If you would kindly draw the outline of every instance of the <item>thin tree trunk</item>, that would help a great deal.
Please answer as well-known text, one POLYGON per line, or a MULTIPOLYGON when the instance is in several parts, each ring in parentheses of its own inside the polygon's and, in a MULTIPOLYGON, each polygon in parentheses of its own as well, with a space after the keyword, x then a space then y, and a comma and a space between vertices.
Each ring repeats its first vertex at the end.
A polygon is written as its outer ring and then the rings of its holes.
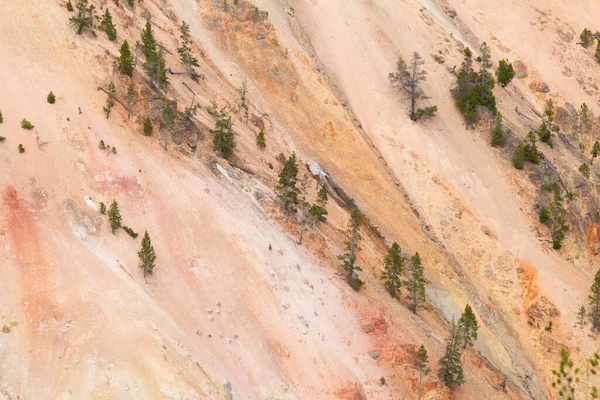
POLYGON ((302 243, 303 234, 304 228, 304 223, 303 225, 301 221, 300 225, 300 229, 299 240, 298 244, 301 245, 302 243))
POLYGON ((417 293, 415 289, 413 292, 413 305, 412 310, 414 315, 415 314, 416 316, 417 306, 417 293))
POLYGON ((422 399, 421 398, 422 392, 422 380, 423 372, 424 371, 420 370, 419 388, 418 396, 418 400, 422 399))

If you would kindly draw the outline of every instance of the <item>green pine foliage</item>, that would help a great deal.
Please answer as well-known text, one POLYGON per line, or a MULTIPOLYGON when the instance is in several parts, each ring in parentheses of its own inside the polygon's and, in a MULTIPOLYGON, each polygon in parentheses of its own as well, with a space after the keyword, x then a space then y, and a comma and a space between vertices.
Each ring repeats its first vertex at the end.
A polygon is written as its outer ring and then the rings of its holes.
POLYGON ((388 252, 383 261, 384 268, 381 279, 385 281, 385 285, 386 289, 392 298, 396 298, 400 293, 402 282, 401 278, 404 270, 404 265, 405 259, 401 254, 400 246, 395 241, 388 250, 388 252))
POLYGON ((480 49, 482 53, 481 60, 481 67, 479 72, 474 71, 473 67, 472 52, 467 46, 464 51, 464 59, 461 68, 458 72, 456 85, 451 92, 456 105, 463 115, 468 126, 475 122, 476 118, 476 108, 480 105, 486 107, 495 115, 497 111, 495 98, 493 92, 495 81, 488 70, 491 66, 489 48, 484 42, 480 49))
POLYGON ((148 274, 152 274, 154 269, 156 265, 156 254, 147 230, 146 230, 141 244, 141 248, 138 253, 139 259, 139 267, 143 269, 144 273, 144 279, 148 274))
POLYGON ((264 131, 261 129, 257 135, 256 138, 256 143, 258 147, 261 151, 264 151, 266 148, 266 141, 264 131))
POLYGON ((597 42, 597 45, 594 57, 598 64, 599 62, 600 64, 600 38, 597 42))
POLYGON ((25 151, 25 149, 23 145, 21 143, 20 145, 19 143, 18 148, 19 153, 24 153, 25 151))
POLYGON ((95 14, 95 7, 93 4, 89 4, 89 0, 78 0, 76 4, 77 11, 77 15, 70 18, 70 22, 72 26, 76 28, 76 34, 82 34, 85 29, 89 30, 95 36, 94 26, 95 14))
POLYGON ((113 235, 117 229, 121 227, 122 220, 118 204, 114 199, 110 206, 108 213, 109 221, 113 235))
POLYGON ((527 140, 524 149, 524 160, 530 162, 534 164, 539 164, 539 155, 536 143, 536 137, 534 133, 530 131, 527 136, 527 140))
POLYGON ((477 331, 479 327, 476 317, 470 305, 467 304, 464 311, 458 321, 457 328, 461 339, 463 343, 463 351, 468 346, 473 346, 473 340, 477 340, 477 331))
POLYGON ((594 281, 590 289, 590 293, 588 297, 590 307, 588 311, 588 315, 592 324, 592 331, 600 331, 600 270, 598 270, 595 276, 594 281))
POLYGON ((233 156, 236 147, 235 136, 233 129, 233 121, 231 116, 225 108, 218 110, 215 103, 208 110, 209 114, 215 118, 216 120, 214 129, 209 131, 213 136, 213 147, 222 157, 227 159, 233 156))
POLYGON ((106 150, 107 146, 105 144, 103 140, 100 140, 99 144, 99 148, 102 150, 106 150))
POLYGON ((181 46, 177 50, 180 56, 182 62, 188 69, 190 76, 195 80, 197 80, 197 75, 193 67, 195 66, 197 67, 199 66, 197 58, 194 57, 192 51, 192 42, 188 24, 183 20, 180 30, 181 46))
POLYGON ((145 136, 151 136, 153 132, 153 127, 151 119, 148 117, 146 117, 143 130, 145 136))
POLYGON ((565 236, 565 235, 569 228, 567 222, 567 211, 564 206, 564 202, 558 183, 554 183, 547 186, 547 190, 550 194, 550 199, 547 200, 547 208, 549 212, 548 224, 551 231, 551 238, 553 245, 553 247, 556 251, 562 247, 561 243, 565 236))
POLYGON ((539 220, 541 223, 545 223, 549 221, 550 217, 550 211, 547 207, 543 206, 542 205, 539 209, 539 220))
POLYGON ((157 46, 152 27, 150 21, 147 21, 145 27, 142 31, 141 36, 141 46, 140 48, 142 53, 146 59, 152 58, 152 57, 157 51, 157 46))
POLYGON ((588 48, 590 44, 592 44, 594 40, 594 36, 593 34, 589 29, 585 28, 580 35, 580 37, 581 43, 584 48, 588 48))
POLYGON ((164 135, 164 143, 165 151, 167 151, 168 143, 168 134, 172 129, 175 123, 176 118, 176 114, 175 110, 172 105, 168 103, 163 110, 162 115, 161 127, 163 131, 164 135))
POLYGON ((410 310, 416 315, 418 308, 422 308, 426 302, 425 289, 424 268, 422 264, 422 259, 417 251, 411 258, 406 268, 409 274, 409 279, 404 282, 407 292, 406 298, 408 301, 410 310))
POLYGON ((579 167, 578 169, 581 174, 586 178, 589 178, 590 176, 590 169, 587 163, 582 163, 579 167))
POLYGON ((294 213, 297 212, 297 207, 300 202, 299 195, 301 190, 297 187, 298 183, 298 167, 296 163, 296 155, 294 151, 291 156, 285 161, 282 169, 279 174, 279 181, 275 189, 278 198, 283 204, 286 210, 294 213))
POLYGON ((132 54, 127 40, 124 40, 120 48, 120 55, 117 60, 118 66, 119 71, 124 75, 131 77, 133 75, 134 67, 134 58, 132 54))
POLYGON ((134 84, 130 84, 126 93, 125 98, 126 104, 127 102, 128 119, 130 119, 131 113, 134 106, 137 101, 137 94, 133 85, 134 84))
POLYGON ((554 136, 553 132, 558 131, 559 127, 554 122, 553 100, 548 100, 543 116, 542 121, 539 129, 539 133, 540 141, 547 143, 551 147, 553 146, 552 137, 554 136))
POLYGON ((422 343, 419 349, 415 355, 415 367, 419 373, 419 380, 418 399, 420 400, 422 395, 422 380, 423 376, 428 374, 431 371, 427 364, 429 360, 427 352, 425 347, 422 343))
POLYGON ((128 6, 132 8, 134 7, 134 4, 135 0, 127 0, 128 6))
MULTIPOLYGON (((576 398, 588 398, 597 399, 600 397, 597 386, 590 385, 589 380, 583 381, 579 378, 584 369, 579 366, 571 359, 567 349, 561 348, 561 359, 559 369, 552 371, 553 379, 551 385, 559 399, 575 400, 577 393, 581 393, 576 398), (589 398, 583 394, 588 391, 589 398)), ((589 371, 589 376, 597 376, 597 368, 600 363, 600 355, 594 353, 593 357, 587 360, 589 371)))
POLYGON ((515 75, 514 69, 512 65, 508 60, 503 59, 499 61, 499 65, 496 74, 498 81, 502 87, 505 87, 511 82, 515 75))
MULTIPOLYGON (((590 164, 592 164, 594 159, 600 155, 600 143, 599 141, 595 141, 592 151, 592 158, 590 164)), ((1 111, 0 113, 0 123, 1 121, 1 111)))
POLYGON ((3 123, 3 115, 1 109, 0 112, 0 123, 3 123))
POLYGON ((112 20, 112 16, 108 8, 107 8, 102 18, 99 28, 105 32, 107 36, 110 41, 116 41, 117 37, 117 32, 114 24, 112 20))
POLYGON ((72 4, 71 0, 68 0, 66 4, 66 7, 69 12, 73 12, 74 9, 72 4))
POLYGON ((115 104, 116 91, 114 83, 111 81, 109 84, 107 92, 108 92, 106 103, 106 104, 103 109, 106 113, 106 117, 108 120, 112 108, 115 104))
POLYGON ((318 201, 321 206, 324 207, 327 205, 328 200, 328 196, 327 189, 325 185, 322 185, 317 194, 318 201))
POLYGON ((164 89, 168 82, 166 72, 166 64, 163 47, 157 45, 150 21, 147 21, 146 25, 141 35, 141 43, 140 47, 142 54, 146 57, 143 66, 148 76, 151 86, 156 82, 159 88, 164 89))
POLYGON ((308 212, 310 219, 315 222, 326 222, 328 213, 322 206, 316 204, 312 204, 308 211, 308 212))
POLYGON ((503 147, 507 141, 507 137, 510 133, 510 129, 505 132, 501 115, 498 113, 495 124, 491 130, 491 145, 494 147, 503 147))
POLYGON ((50 104, 54 104, 56 100, 55 96, 51 90, 47 96, 47 102, 50 104))
POLYGON ((106 206, 104 202, 100 202, 100 213, 102 214, 106 214, 106 206))
POLYGON ((125 230, 133 239, 137 238, 139 234, 137 233, 131 228, 127 226, 122 226, 123 230, 125 230))
POLYGON ((513 164, 513 166, 517 169, 521 170, 524 168, 525 156, 525 152, 524 147, 522 143, 519 143, 515 149, 512 160, 513 164))
POLYGON ((361 214, 357 207, 352 207, 351 211, 349 228, 346 233, 348 237, 348 241, 345 242, 345 246, 346 252, 337 256, 342 262, 342 267, 346 273, 346 281, 354 290, 358 291, 365 283, 360 279, 358 272, 362 271, 362 268, 356 264, 357 258, 357 253, 360 249, 358 245, 361 238, 359 231, 360 226, 361 214))
POLYGON ((21 122, 21 125, 22 129, 31 130, 34 128, 34 125, 31 124, 31 122, 24 118, 21 122))
POLYGON ((0 136, 0 142, 2 142, 6 140, 6 137, 2 136, 0 136))
POLYGON ((464 383, 464 373, 461 361, 461 348, 460 344, 461 338, 453 319, 452 324, 452 329, 450 335, 447 340, 445 352, 438 362, 440 368, 438 372, 440 378, 446 386, 453 390, 458 385, 464 383))

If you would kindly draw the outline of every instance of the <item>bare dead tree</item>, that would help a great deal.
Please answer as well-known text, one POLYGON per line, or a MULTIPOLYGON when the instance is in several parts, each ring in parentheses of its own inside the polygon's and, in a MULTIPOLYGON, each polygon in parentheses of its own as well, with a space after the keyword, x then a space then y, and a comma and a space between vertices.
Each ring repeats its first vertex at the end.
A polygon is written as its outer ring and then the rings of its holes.
POLYGON ((433 106, 422 108, 417 108, 417 101, 421 99, 428 99, 421 87, 421 82, 426 81, 426 72, 422 68, 424 62, 418 52, 414 52, 409 64, 400 56, 397 65, 397 70, 389 74, 389 78, 393 86, 398 90, 410 98, 411 103, 409 116, 412 121, 416 121, 425 116, 433 116, 437 111, 437 106, 433 106))

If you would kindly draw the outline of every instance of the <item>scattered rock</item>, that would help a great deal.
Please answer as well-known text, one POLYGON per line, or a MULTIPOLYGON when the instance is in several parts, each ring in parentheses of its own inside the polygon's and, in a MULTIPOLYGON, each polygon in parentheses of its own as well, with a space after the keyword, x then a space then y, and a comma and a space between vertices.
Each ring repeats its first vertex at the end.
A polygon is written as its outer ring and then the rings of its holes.
POLYGON ((297 98, 294 94, 291 98, 292 101, 295 102, 297 101, 297 98))
POLYGON ((2 329, 2 332, 7 334, 11 332, 11 327, 7 325, 4 325, 2 329))
POLYGON ((208 194, 210 193, 210 190, 207 188, 205 188, 204 191, 207 195, 208 194))
POLYGON ((256 115, 253 114, 251 117, 251 123, 255 126, 261 130, 264 130, 265 126, 264 120, 260 117, 256 115))
POLYGON ((380 352, 378 351, 372 351, 370 352, 369 353, 370 357, 374 359, 375 359, 379 358, 380 354, 380 352))
POLYGON ((477 106, 475 115, 476 121, 475 126, 477 130, 484 132, 489 132, 496 122, 496 119, 492 113, 487 107, 481 106, 477 106))
POLYGON ((304 316, 300 315, 298 315, 298 317, 304 326, 305 325, 308 329, 309 325, 309 321, 306 320, 304 316))
POLYGON ((264 39, 264 35, 260 34, 257 34, 256 39, 258 40, 262 40, 264 39))
POLYGON ((375 328, 373 325, 367 325, 363 327, 363 332, 368 333, 374 332, 375 328))
POLYGON ((440 223, 441 225, 446 226, 448 225, 448 221, 444 220, 441 220, 440 223))
POLYGON ((543 93, 549 93, 550 91, 548 84, 545 82, 533 82, 529 84, 529 86, 530 90, 534 92, 543 93))

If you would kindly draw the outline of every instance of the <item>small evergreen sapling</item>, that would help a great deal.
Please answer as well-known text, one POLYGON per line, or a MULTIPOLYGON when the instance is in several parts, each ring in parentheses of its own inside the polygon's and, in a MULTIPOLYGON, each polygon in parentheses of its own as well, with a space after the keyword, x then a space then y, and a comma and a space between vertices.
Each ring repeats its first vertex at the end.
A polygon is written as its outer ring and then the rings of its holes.
POLYGON ((77 29, 76 34, 82 34, 84 29, 88 29, 95 37, 94 25, 95 13, 95 6, 92 4, 90 5, 88 0, 78 0, 76 5, 77 11, 77 16, 70 17, 70 23, 77 29))
POLYGON ((193 55, 191 45, 192 47, 192 42, 188 24, 184 21, 183 21, 180 29, 181 33, 181 47, 177 48, 177 52, 179 53, 182 63, 187 66, 190 75, 192 79, 197 80, 197 75, 193 67, 199 67, 198 60, 193 55))
POLYGON ((0 112, 0 123, 3 123, 3 117, 1 109, 0 112))
POLYGON ((298 181, 298 167, 296 163, 296 156, 294 151, 291 156, 284 162, 284 165, 279 175, 279 182, 275 189, 277 196, 284 206, 286 210, 295 213, 297 210, 297 206, 300 201, 298 197, 300 193, 300 189, 297 187, 298 181))
POLYGON ((593 33, 588 29, 586 27, 582 32, 580 36, 581 43, 584 48, 590 47, 589 46, 592 42, 593 44, 594 37, 593 33))
POLYGON ((590 289, 590 294, 588 297, 590 307, 588 311, 588 315, 591 321, 592 325, 592 331, 600 331, 600 270, 598 270, 596 274, 592 285, 590 289))
POLYGON ((590 176, 590 169, 587 163, 582 163, 579 167, 578 169, 581 174, 586 178, 589 178, 590 176))
POLYGON ((31 122, 24 118, 21 122, 21 125, 22 129, 31 130, 34 128, 34 125, 31 124, 31 122))
POLYGON ((71 0, 68 0, 66 4, 66 7, 69 12, 73 12, 74 8, 73 10, 73 4, 72 6, 71 0))
POLYGON ((417 251, 411 258, 410 262, 407 265, 407 269, 410 275, 409 279, 405 282, 405 286, 408 292, 406 298, 409 302, 409 307, 415 315, 417 312, 418 308, 422 308, 426 300, 425 291, 424 269, 421 258, 417 251))
POLYGON ((23 145, 21 143, 20 145, 19 143, 18 148, 19 153, 24 153, 25 151, 25 149, 23 145))
POLYGON ((115 104, 114 98, 116 97, 116 92, 114 83, 111 81, 109 84, 107 92, 108 92, 107 101, 106 99, 106 104, 103 109, 106 113, 106 117, 108 120, 112 108, 115 104))
POLYGON ((137 94, 133 85, 134 84, 130 84, 128 87, 127 94, 126 92, 125 98, 126 104, 127 102, 128 119, 130 119, 131 113, 131 111, 137 100, 137 94))
POLYGON ((419 349, 415 355, 415 367, 419 372, 419 383, 418 396, 418 400, 420 400, 422 395, 422 380, 423 376, 428 374, 431 371, 427 364, 428 364, 428 355, 425 347, 422 343, 419 349))
POLYGON ((362 268, 356 264, 358 250, 360 250, 358 244, 361 238, 359 231, 360 225, 361 213, 355 205, 351 210, 350 221, 349 227, 346 233, 348 237, 348 241, 345 242, 346 253, 337 256, 342 262, 342 267, 346 272, 346 279, 348 283, 354 290, 358 291, 365 284, 358 275, 358 272, 362 271, 362 268))
POLYGON ((496 74, 498 81, 502 87, 505 87, 511 82, 515 75, 515 72, 511 63, 503 59, 499 61, 499 66, 496 72, 496 74))
POLYGON ((438 372, 441 379, 447 387, 453 390, 455 386, 464 383, 464 373, 461 361, 460 335, 453 319, 452 324, 452 329, 450 335, 447 340, 445 352, 442 358, 438 362, 440 368, 438 372))
POLYGON ((539 155, 536 143, 536 138, 534 132, 530 131, 527 136, 527 141, 524 147, 524 160, 530 162, 534 164, 539 164, 539 155))
POLYGON ((2 142, 6 140, 6 137, 2 136, 0 136, 0 142, 2 142))
MULTIPOLYGON (((600 142, 598 141, 596 141, 593 146, 592 153, 592 157, 590 163, 591 164, 593 164, 593 160, 600 155, 600 142)), ((1 121, 1 112, 0 114, 0 123, 1 121)))
POLYGON ((519 143, 515 149, 512 160, 513 164, 513 166, 517 169, 522 170, 524 167, 525 158, 525 154, 524 147, 522 143, 519 143))
POLYGON ((100 213, 102 214, 106 214, 106 206, 104 202, 100 202, 100 213))
POLYGON ((164 141, 165 151, 167 151, 168 141, 168 136, 170 131, 174 125, 176 117, 175 110, 171 104, 167 104, 163 110, 162 117, 162 126, 164 134, 164 141))
POLYGON ((54 104, 56 100, 55 97, 55 96, 51 90, 47 96, 47 102, 50 104, 54 104))
POLYGON ((151 242, 151 240, 148 233, 146 229, 141 245, 141 249, 138 253, 139 259, 139 267, 143 269, 144 273, 144 278, 146 278, 147 274, 152 274, 155 266, 156 254, 151 242))
POLYGON ((597 42, 597 45, 594 57, 598 64, 599 62, 600 64, 600 38, 597 42))
POLYGON ((257 135, 256 138, 256 143, 260 150, 263 151, 266 149, 266 141, 264 131, 261 129, 257 135))
POLYGON ((145 136, 151 136, 153 131, 153 127, 152 122, 149 117, 146 117, 143 130, 145 136))

